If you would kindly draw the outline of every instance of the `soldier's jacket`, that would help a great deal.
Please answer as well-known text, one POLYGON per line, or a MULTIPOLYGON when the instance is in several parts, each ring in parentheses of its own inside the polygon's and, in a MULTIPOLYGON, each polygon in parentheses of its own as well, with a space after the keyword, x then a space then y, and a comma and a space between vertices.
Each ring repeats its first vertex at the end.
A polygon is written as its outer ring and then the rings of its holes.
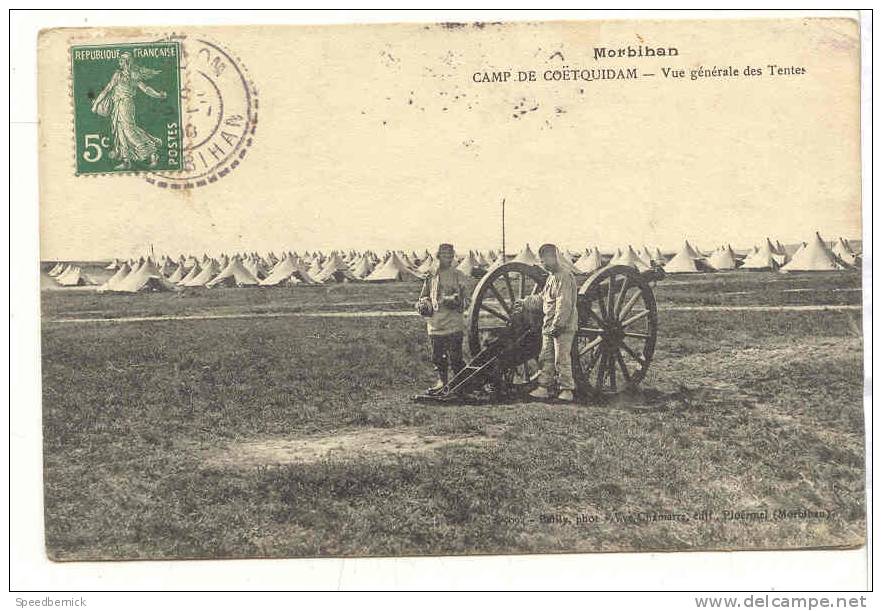
POLYGON ((575 332, 578 327, 578 316, 576 308, 577 293, 578 291, 574 276, 568 270, 563 269, 548 275, 545 285, 540 294, 527 296, 524 300, 524 307, 528 310, 537 310, 541 307, 544 316, 542 330, 543 334, 549 334, 555 329, 561 332, 575 332))
POLYGON ((427 318, 428 335, 446 335, 464 331, 465 325, 463 313, 470 294, 471 279, 462 272, 453 267, 443 270, 436 268, 429 273, 424 282, 420 298, 427 297, 431 300, 434 312, 432 316, 427 318), (458 296, 459 305, 445 304, 442 297, 458 296))

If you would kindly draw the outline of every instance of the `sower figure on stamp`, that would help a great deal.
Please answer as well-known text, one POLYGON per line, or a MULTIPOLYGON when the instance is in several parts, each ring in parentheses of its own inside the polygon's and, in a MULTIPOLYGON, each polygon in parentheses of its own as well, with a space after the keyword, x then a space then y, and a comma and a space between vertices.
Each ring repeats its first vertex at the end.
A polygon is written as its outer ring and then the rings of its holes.
POLYGON ((110 116, 113 144, 110 157, 121 162, 115 169, 127 169, 132 167, 133 162, 149 161, 149 167, 155 167, 159 161, 159 150, 163 140, 152 135, 138 125, 136 121, 135 102, 136 88, 153 98, 164 99, 168 96, 165 91, 157 91, 143 81, 159 74, 159 71, 139 66, 133 62, 130 53, 124 51, 119 58, 119 68, 113 75, 110 81, 92 103, 92 111, 102 116, 110 116))
POLYGON ((438 378, 437 384, 428 391, 438 393, 448 382, 450 369, 454 376, 464 367, 463 352, 463 337, 465 325, 463 313, 467 305, 471 279, 453 266, 455 253, 452 244, 440 244, 437 253, 437 262, 424 281, 417 307, 418 312, 427 319, 427 329, 431 347, 432 359, 438 378))
POLYGON ((530 393, 531 397, 538 399, 547 399, 553 396, 551 389, 556 383, 559 390, 558 400, 569 402, 574 400, 575 385, 573 375, 571 354, 574 338, 578 327, 577 298, 577 286, 572 273, 562 264, 557 247, 552 244, 544 244, 538 251, 543 266, 549 274, 541 294, 529 296, 515 304, 515 308, 530 311, 542 310, 543 314, 541 351, 539 357, 540 370, 538 387, 530 393))

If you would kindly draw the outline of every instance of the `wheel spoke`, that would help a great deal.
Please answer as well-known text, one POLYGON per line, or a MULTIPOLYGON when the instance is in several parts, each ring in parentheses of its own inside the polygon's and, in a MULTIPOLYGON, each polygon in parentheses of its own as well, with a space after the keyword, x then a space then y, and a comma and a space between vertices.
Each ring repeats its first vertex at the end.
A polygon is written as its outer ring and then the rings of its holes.
POLYGON ((624 319, 630 312, 642 294, 642 291, 637 291, 629 300, 625 306, 621 309, 618 316, 619 320, 624 319))
POLYGON ((601 293, 601 291, 598 291, 598 297, 597 301, 600 314, 601 324, 604 325, 609 318, 608 312, 606 308, 604 296, 601 293))
POLYGON ((526 276, 522 271, 520 274, 520 284, 519 289, 520 291, 519 296, 521 300, 526 296, 526 276))
POLYGON ((597 390, 602 391, 604 381, 605 377, 605 373, 606 353, 601 351, 598 368, 597 375, 597 390))
POLYGON ((615 308, 615 312, 620 312, 623 304, 623 300, 628 288, 629 288, 630 277, 626 275, 623 280, 622 286, 616 301, 615 308))
POLYGON ((611 353, 607 357, 609 368, 609 376, 610 388, 612 392, 617 392, 616 376, 616 372, 615 361, 611 353))
POLYGON ((602 354, 602 350, 596 347, 591 350, 591 354, 589 356, 588 364, 584 371, 586 379, 590 380, 590 376, 591 372, 597 364, 599 359, 602 354))
POLYGON ((589 303, 587 309, 589 316, 594 318, 594 319, 601 327, 605 327, 605 323, 602 319, 593 309, 591 303, 589 303))
POLYGON ((618 363, 624 379, 626 384, 630 384, 631 380, 630 374, 620 350, 616 350, 615 356, 618 363))
POLYGON ((514 304, 517 298, 507 271, 503 276, 505 282, 508 290, 511 301, 511 305, 515 305, 514 304))
POLYGON ((489 290, 491 291, 505 311, 510 320, 512 316, 512 312, 511 308, 509 304, 505 302, 501 295, 492 283, 488 285, 489 290))
POLYGON ((646 361, 640 356, 630 347, 626 343, 622 342, 621 346, 625 351, 641 365, 641 367, 645 367, 646 361))
POLYGON ((624 328, 629 326, 635 322, 647 316, 650 312, 650 310, 642 310, 621 323, 621 326, 624 328))
POLYGON ((480 309, 487 312, 506 323, 510 323, 510 320, 502 314, 498 312, 495 308, 492 308, 485 303, 483 301, 480 306, 480 309))
POLYGON ((649 339, 651 335, 644 333, 627 331, 623 333, 625 337, 630 337, 645 340, 649 339))
POLYGON ((587 337, 597 335, 601 335, 605 333, 604 329, 598 328, 582 327, 577 330, 577 337, 587 337))
POLYGON ((615 275, 613 274, 609 276, 608 280, 607 301, 606 306, 607 318, 614 318, 614 301, 613 297, 614 291, 614 281, 615 275))
POLYGON ((589 342, 580 350, 579 349, 579 354, 580 358, 586 354, 589 351, 593 349, 600 344, 603 340, 603 338, 599 337, 589 342))

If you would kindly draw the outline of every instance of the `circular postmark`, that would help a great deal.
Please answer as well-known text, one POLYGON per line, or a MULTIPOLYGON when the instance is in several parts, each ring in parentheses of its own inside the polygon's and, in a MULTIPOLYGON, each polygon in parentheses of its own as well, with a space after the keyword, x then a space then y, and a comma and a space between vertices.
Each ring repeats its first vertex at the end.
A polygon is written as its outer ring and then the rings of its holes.
POLYGON ((240 60, 221 44, 203 37, 178 36, 182 46, 181 71, 181 111, 184 140, 181 170, 170 172, 153 172, 145 175, 146 181, 160 188, 187 189, 205 186, 216 182, 237 168, 242 162, 252 144, 257 125, 258 109, 257 91, 240 60))

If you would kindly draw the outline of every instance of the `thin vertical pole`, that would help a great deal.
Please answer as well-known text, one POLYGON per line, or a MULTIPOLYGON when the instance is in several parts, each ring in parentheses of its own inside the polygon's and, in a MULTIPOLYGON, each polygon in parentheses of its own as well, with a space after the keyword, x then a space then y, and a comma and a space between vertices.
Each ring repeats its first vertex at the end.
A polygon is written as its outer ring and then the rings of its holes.
POLYGON ((505 238, 505 198, 503 198, 502 203, 502 257, 503 263, 505 260, 506 247, 505 238))

